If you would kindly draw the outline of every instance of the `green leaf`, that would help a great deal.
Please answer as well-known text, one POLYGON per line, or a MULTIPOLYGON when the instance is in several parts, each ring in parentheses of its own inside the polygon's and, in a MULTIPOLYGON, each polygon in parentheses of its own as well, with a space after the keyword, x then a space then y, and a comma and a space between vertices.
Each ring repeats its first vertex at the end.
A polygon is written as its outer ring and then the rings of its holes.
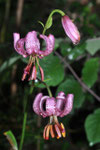
POLYGON ((50 16, 46 24, 46 27, 44 28, 48 29, 52 26, 52 22, 53 22, 52 16, 50 16))
POLYGON ((100 51, 100 38, 96 38, 94 39, 90 39, 86 41, 86 50, 92 55, 94 55, 99 49, 100 51))
POLYGON ((44 24, 40 21, 37 22, 42 25, 43 29, 44 28, 44 24))
POLYGON ((78 57, 83 55, 85 52, 85 46, 86 48, 85 42, 84 44, 80 44, 75 47, 75 48, 70 51, 69 50, 68 57, 69 60, 74 60, 78 58, 78 57))
POLYGON ((55 50, 59 48, 60 44, 63 40, 63 38, 55 38, 55 45, 54 50, 55 50))
POLYGON ((93 114, 88 115, 88 116, 85 121, 85 129, 88 141, 89 141, 90 146, 94 146, 93 145, 100 142, 100 108, 96 110, 95 110, 93 114))
POLYGON ((21 56, 15 56, 10 58, 8 59, 10 60, 7 60, 2 64, 0 68, 0 72, 4 71, 6 69, 12 65, 19 59, 20 59, 21 56))
POLYGON ((4 134, 7 138, 13 149, 14 150, 18 150, 17 142, 14 135, 13 135, 12 131, 8 130, 10 131, 5 132, 4 134))
POLYGON ((71 50, 72 52, 72 49, 70 45, 70 44, 67 43, 69 42, 62 42, 60 45, 62 55, 65 56, 67 56, 70 52, 71 50))
POLYGON ((82 71, 82 77, 83 81, 88 85, 88 87, 94 86, 93 85, 96 81, 98 77, 99 65, 99 59, 97 58, 92 58, 90 59, 86 62, 82 71))
POLYGON ((86 46, 84 42, 84 44, 80 44, 78 45, 73 49, 68 43, 62 42, 60 46, 61 48, 61 52, 63 56, 67 56, 67 58, 71 61, 75 60, 76 59, 80 56, 84 54, 85 52, 85 46, 86 46))
POLYGON ((64 82, 60 84, 57 90, 56 94, 61 91, 65 92, 65 94, 71 93, 74 94, 74 107, 77 108, 81 107, 82 103, 83 105, 84 99, 84 97, 85 99, 82 89, 80 85, 76 80, 72 79, 68 78, 70 79, 65 80, 64 82))
MULTIPOLYGON (((44 71, 44 78, 46 83, 50 86, 55 86, 59 84, 64 78, 64 69, 60 62, 59 58, 56 57, 58 56, 53 56, 53 54, 52 54, 48 56, 43 58, 43 59, 40 60, 40 64, 44 71)), ((39 85, 39 87, 44 87, 44 85, 39 85)), ((40 72, 36 73, 39 74, 39 73, 40 72)), ((40 79, 40 76, 39 77, 40 79)))

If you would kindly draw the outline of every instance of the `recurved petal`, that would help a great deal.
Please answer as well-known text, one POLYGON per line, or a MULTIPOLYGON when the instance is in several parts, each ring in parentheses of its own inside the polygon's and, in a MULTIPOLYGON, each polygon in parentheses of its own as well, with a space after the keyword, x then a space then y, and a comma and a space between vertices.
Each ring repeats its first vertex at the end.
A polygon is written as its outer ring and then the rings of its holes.
POLYGON ((24 57, 27 57, 27 54, 24 48, 24 42, 25 42, 24 38, 20 39, 20 34, 18 33, 13 33, 14 43, 14 47, 17 52, 24 57))
POLYGON ((56 115, 59 116, 62 112, 64 108, 65 102, 65 93, 61 91, 62 92, 59 92, 56 98, 57 102, 56 103, 56 115))
POLYGON ((32 71, 30 78, 27 80, 36 80, 37 74, 36 66, 34 64, 32 71))
POLYGON ((40 107, 40 102, 43 95, 44 94, 41 93, 37 94, 37 95, 34 100, 33 103, 33 109, 36 114, 40 115, 41 114, 40 107))
POLYGON ((52 47, 54 47, 55 41, 55 39, 53 35, 51 34, 50 33, 48 37, 52 44, 52 47))
POLYGON ((40 49, 40 43, 37 37, 37 32, 35 31, 31 31, 33 32, 28 32, 28 33, 25 38, 25 44, 26 50, 29 55, 33 53, 37 54, 40 49))
POLYGON ((65 93, 62 91, 60 91, 57 96, 56 98, 60 98, 65 99, 65 93))
POLYGON ((73 105, 73 101, 74 95, 72 94, 68 94, 65 99, 65 105, 63 111, 60 115, 60 117, 62 117, 70 113, 72 109, 73 105))
POLYGON ((57 100, 56 109, 56 116, 60 116, 60 115, 62 112, 64 108, 65 100, 66 99, 59 99, 57 100))
POLYGON ((41 100, 39 106, 40 104, 40 112, 41 110, 40 116, 41 114, 44 118, 48 116, 47 112, 46 111, 46 101, 48 97, 49 99, 49 96, 43 96, 41 100))
POLYGON ((18 33, 13 33, 14 43, 14 47, 16 50, 16 46, 17 42, 20 38, 20 34, 18 33))
POLYGON ((52 98, 47 98, 46 103, 46 113, 49 115, 47 116, 55 115, 56 109, 56 102, 55 98, 51 97, 52 98))
POLYGON ((50 36, 40 35, 40 38, 44 39, 46 43, 46 49, 43 51, 40 50, 39 53, 39 55, 46 56, 48 55, 52 52, 54 48, 55 40, 54 36, 52 34, 48 35, 50 36))

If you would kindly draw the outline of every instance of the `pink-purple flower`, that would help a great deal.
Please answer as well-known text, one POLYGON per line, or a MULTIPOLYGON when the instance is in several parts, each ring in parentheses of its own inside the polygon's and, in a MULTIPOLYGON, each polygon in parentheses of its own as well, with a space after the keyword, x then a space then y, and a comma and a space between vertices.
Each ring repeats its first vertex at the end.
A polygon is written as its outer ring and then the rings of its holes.
POLYGON ((65 129, 63 123, 59 124, 57 117, 57 116, 62 117, 63 117, 71 112, 73 105, 73 100, 74 96, 73 94, 69 94, 66 96, 64 92, 59 92, 56 98, 47 96, 43 96, 43 94, 41 93, 37 94, 37 95, 34 100, 33 104, 33 108, 34 112, 38 115, 40 115, 44 117, 48 117, 49 115, 50 119, 50 123, 44 128, 44 132, 43 135, 44 139, 48 140, 49 138, 49 132, 50 132, 52 137, 55 137, 60 138, 61 136, 65 137, 65 129))
POLYGON ((66 15, 62 17, 62 25, 65 31, 65 32, 70 39, 72 40, 73 44, 78 44, 80 41, 80 34, 76 26, 72 21, 67 15, 66 15))
POLYGON ((29 78, 29 80, 35 80, 36 78, 37 71, 35 63, 37 63, 37 64, 39 67, 41 75, 41 79, 44 80, 44 75, 43 70, 39 64, 38 58, 43 58, 43 57, 48 55, 53 51, 54 47, 55 40, 53 35, 51 33, 49 36, 43 35, 41 33, 40 38, 44 39, 46 43, 46 49, 42 51, 41 49, 40 51, 40 43, 38 38, 37 37, 37 32, 35 31, 30 31, 32 32, 28 32, 26 36, 24 37, 26 38, 20 38, 20 34, 19 33, 15 33, 13 34, 14 40, 14 47, 17 52, 24 57, 30 56, 29 62, 25 69, 24 68, 24 73, 22 79, 23 80, 25 79, 27 75, 30 75, 30 72, 32 70, 31 76, 29 78), (33 65, 33 70, 32 68, 33 65))

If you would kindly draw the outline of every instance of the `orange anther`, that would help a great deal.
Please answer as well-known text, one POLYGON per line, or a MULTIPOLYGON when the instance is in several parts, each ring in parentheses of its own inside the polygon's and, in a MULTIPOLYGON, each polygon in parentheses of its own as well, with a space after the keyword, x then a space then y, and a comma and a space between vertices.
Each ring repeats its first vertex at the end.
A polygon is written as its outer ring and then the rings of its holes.
POLYGON ((50 125, 50 129, 51 137, 54 138, 55 137, 54 128, 53 130, 53 125, 50 125))

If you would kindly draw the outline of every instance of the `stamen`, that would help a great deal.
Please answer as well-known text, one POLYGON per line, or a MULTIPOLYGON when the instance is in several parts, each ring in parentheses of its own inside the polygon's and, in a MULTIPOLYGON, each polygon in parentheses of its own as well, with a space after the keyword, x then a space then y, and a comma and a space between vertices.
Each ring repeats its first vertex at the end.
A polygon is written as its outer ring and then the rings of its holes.
POLYGON ((41 66, 40 66, 38 58, 36 56, 36 60, 40 70, 41 78, 42 82, 44 79, 44 72, 41 66))
POLYGON ((48 125, 46 125, 43 132, 43 138, 46 139, 46 132, 48 125))
POLYGON ((27 80, 36 80, 37 71, 35 66, 34 64, 32 71, 32 73, 29 79, 27 80))
POLYGON ((57 134, 57 138, 58 140, 61 136, 61 133, 59 127, 58 128, 57 124, 54 125, 55 129, 55 130, 57 134))
POLYGON ((46 140, 50 139, 49 138, 50 126, 51 125, 48 125, 46 131, 45 141, 46 140))
POLYGON ((59 123, 58 120, 57 116, 53 116, 54 118, 54 123, 58 124, 59 123))
POLYGON ((23 76, 22 77, 22 81, 24 81, 26 77, 30 72, 31 66, 32 66, 32 62, 26 66, 24 70, 23 76))
POLYGON ((41 77, 42 82, 44 79, 44 72, 41 66, 39 65, 39 66, 41 77))
POLYGON ((51 137, 54 138, 55 136, 53 125, 50 125, 50 129, 51 137))
POLYGON ((27 74, 23 73, 22 80, 23 82, 25 79, 27 74))
POLYGON ((66 133, 65 128, 62 122, 61 124, 62 132, 61 132, 63 137, 66 137, 66 133))
POLYGON ((52 124, 53 120, 53 116, 50 116, 50 122, 49 120, 50 124, 52 124))

